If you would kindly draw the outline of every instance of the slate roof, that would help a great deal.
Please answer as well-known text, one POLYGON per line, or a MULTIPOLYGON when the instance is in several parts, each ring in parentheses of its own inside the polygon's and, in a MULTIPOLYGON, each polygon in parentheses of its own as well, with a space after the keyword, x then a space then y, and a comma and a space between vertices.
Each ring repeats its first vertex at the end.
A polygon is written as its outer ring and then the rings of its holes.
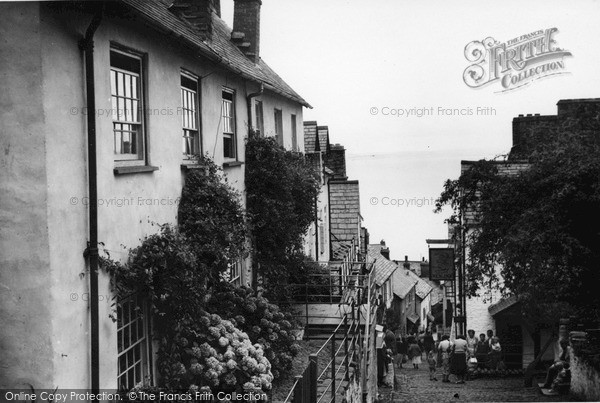
POLYGON ((394 262, 403 270, 408 272, 407 275, 411 277, 416 283, 416 293, 418 297, 422 299, 426 298, 428 294, 432 292, 433 288, 426 280, 420 277, 421 271, 421 265, 425 262, 421 261, 399 261, 395 260, 394 262), (406 269, 404 265, 408 263, 410 270, 406 269))
POLYGON ((167 8, 172 4, 172 0, 120 0, 125 4, 132 8, 135 12, 160 32, 169 34, 175 40, 192 47, 201 55, 219 64, 226 69, 238 74, 244 78, 262 84, 264 88, 301 104, 306 107, 312 107, 298 94, 261 59, 256 64, 245 56, 230 39, 232 31, 223 20, 213 15, 213 33, 210 39, 206 40, 200 32, 188 22, 181 19, 167 8))
POLYGON ((401 267, 397 267, 397 269, 394 273, 392 279, 392 290, 395 295, 402 299, 405 299, 407 294, 410 292, 417 282, 413 277, 409 275, 410 271, 407 270, 401 267))
POLYGON ((375 261, 373 266, 375 271, 375 281, 378 286, 382 285, 387 281, 397 268, 395 264, 380 254, 381 249, 381 245, 377 244, 368 245, 368 253, 369 261, 375 261))
POLYGON ((411 273, 412 274, 417 278, 416 291, 417 296, 422 299, 426 298, 432 291, 432 287, 425 281, 419 277, 411 273))
POLYGON ((489 306, 488 309, 490 315, 494 316, 507 309, 517 304, 519 300, 517 296, 514 295, 509 297, 501 299, 500 301, 489 306))

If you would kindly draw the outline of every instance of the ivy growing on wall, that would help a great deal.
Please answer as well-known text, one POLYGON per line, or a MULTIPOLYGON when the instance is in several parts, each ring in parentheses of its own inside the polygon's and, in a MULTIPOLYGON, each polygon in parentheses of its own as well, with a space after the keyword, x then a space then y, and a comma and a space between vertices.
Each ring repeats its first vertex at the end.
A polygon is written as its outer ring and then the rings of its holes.
POLYGON ((279 146, 274 138, 251 136, 246 143, 246 173, 247 207, 250 229, 253 241, 255 263, 261 283, 265 289, 274 288, 287 281, 291 266, 302 254, 303 238, 315 216, 316 202, 320 187, 317 171, 302 154, 288 151, 279 146))
POLYGON ((178 218, 180 231, 188 238, 201 264, 205 265, 205 271, 209 281, 217 281, 220 275, 228 270, 229 265, 247 254, 247 245, 246 240, 248 235, 241 195, 230 185, 219 167, 206 157, 200 157, 198 162, 204 169, 192 170, 187 174, 179 206, 178 218))

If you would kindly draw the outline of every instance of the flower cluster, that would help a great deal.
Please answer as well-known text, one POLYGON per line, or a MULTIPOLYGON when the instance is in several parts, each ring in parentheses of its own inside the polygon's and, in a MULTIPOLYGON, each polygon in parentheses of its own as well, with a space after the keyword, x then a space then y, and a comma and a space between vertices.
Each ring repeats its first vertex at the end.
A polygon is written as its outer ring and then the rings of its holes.
POLYGON ((272 304, 264 297, 255 293, 252 289, 244 287, 234 287, 228 284, 222 284, 211 294, 208 300, 208 309, 218 310, 223 317, 229 318, 234 325, 247 332, 250 339, 264 348, 264 357, 271 363, 274 378, 278 378, 291 369, 293 357, 298 353, 299 347, 292 333, 293 327, 291 315, 280 310, 278 306, 272 304))
POLYGON ((273 378, 271 370, 271 364, 264 353, 262 344, 252 344, 247 334, 240 330, 230 320, 224 320, 218 315, 214 314, 202 313, 202 317, 187 321, 180 328, 174 338, 178 342, 162 345, 159 351, 159 368, 168 385, 180 389, 208 387, 212 392, 222 391, 229 392, 246 390, 245 384, 249 383, 253 384, 253 390, 262 391, 271 390, 273 378))

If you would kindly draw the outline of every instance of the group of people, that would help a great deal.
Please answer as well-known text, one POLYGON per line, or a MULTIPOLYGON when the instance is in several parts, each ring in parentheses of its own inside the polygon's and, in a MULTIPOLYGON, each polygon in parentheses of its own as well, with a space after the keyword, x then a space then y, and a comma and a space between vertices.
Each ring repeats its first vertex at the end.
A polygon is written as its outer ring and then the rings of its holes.
POLYGON ((422 332, 419 336, 415 334, 407 336, 397 336, 389 329, 382 329, 378 346, 378 375, 379 383, 383 382, 387 367, 394 357, 398 368, 402 368, 403 364, 411 363, 414 369, 418 369, 423 362, 422 357, 425 352, 427 365, 429 366, 430 380, 437 381, 436 375, 439 367, 442 372, 442 382, 450 382, 449 377, 453 373, 456 377, 456 383, 464 383, 469 371, 478 367, 483 368, 497 369, 501 362, 501 347, 498 337, 494 336, 493 331, 488 329, 487 334, 481 333, 477 339, 474 330, 468 330, 467 336, 459 335, 452 343, 448 335, 444 335, 436 343, 430 332, 422 332))

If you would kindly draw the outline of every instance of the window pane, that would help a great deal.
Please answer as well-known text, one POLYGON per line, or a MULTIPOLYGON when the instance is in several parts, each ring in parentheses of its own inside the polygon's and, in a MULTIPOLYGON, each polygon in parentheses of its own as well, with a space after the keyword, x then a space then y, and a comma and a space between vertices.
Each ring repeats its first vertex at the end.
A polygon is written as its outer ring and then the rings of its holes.
POLYGON ((233 139, 231 135, 228 135, 224 136, 224 157, 229 158, 235 158, 234 148, 233 139))
POLYGON ((136 298, 131 297, 123 302, 122 317, 117 320, 125 325, 118 330, 117 338, 124 341, 118 343, 118 382, 120 388, 130 389, 134 386, 134 382, 140 382, 145 374, 150 374, 147 353, 148 344, 146 315, 143 314, 145 310, 137 311, 137 305, 144 307, 143 301, 136 298), (125 321, 125 312, 127 312, 128 321, 125 321))
POLYGON ((131 84, 131 75, 124 75, 125 83, 125 94, 124 92, 125 97, 130 98, 132 97, 131 84))
POLYGON ((116 87, 116 72, 112 70, 111 70, 110 74, 111 88, 111 95, 116 95, 117 92, 116 87))
POLYGON ((223 134, 223 138, 224 158, 235 158, 235 137, 234 132, 235 128, 233 98, 233 93, 224 90, 222 93, 223 100, 222 101, 222 112, 223 134))
POLYGON ((197 127, 198 123, 198 115, 195 107, 196 103, 196 91, 191 89, 196 87, 195 83, 196 82, 186 77, 182 76, 181 100, 182 104, 182 134, 183 146, 182 150, 184 155, 189 155, 197 153, 199 149, 197 127))
POLYGON ((124 96, 124 74, 121 72, 117 72, 117 94, 120 96, 124 96))
POLYGON ((115 159, 130 160, 142 159, 143 143, 141 90, 141 83, 138 76, 141 72, 141 58, 127 55, 117 51, 111 51, 111 105, 113 109, 113 122, 115 159), (127 125, 122 122, 132 123, 127 125))

